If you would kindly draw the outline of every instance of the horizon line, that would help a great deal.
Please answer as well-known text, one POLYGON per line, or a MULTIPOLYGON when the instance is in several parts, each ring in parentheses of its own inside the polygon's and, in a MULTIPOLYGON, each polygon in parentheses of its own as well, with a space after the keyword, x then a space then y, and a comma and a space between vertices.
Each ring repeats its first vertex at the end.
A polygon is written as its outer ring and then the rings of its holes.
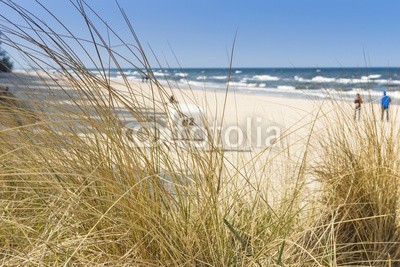
MULTIPOLYGON (((398 66, 389 66, 391 67, 385 66, 386 67, 380 66, 371 66, 367 67, 351 66, 327 66, 321 67, 305 66, 297 67, 279 66, 273 67, 269 66, 265 67, 229 67, 170 67, 166 68, 160 67, 150 67, 150 69, 166 69, 164 70, 171 69, 330 69, 334 68, 341 69, 373 69, 371 68, 380 69, 390 69, 399 68, 400 70, 400 65, 398 66)), ((21 70, 34 69, 36 68, 26 67, 14 67, 14 70, 21 70)), ((121 67, 121 69, 144 69, 146 68, 128 67, 121 67)), ((85 67, 88 69, 97 69, 101 70, 101 68, 93 67, 85 67)), ((109 69, 120 69, 116 67, 111 67, 113 68, 105 68, 106 70, 109 69)), ((47 68, 50 69, 59 69, 57 68, 47 68)))

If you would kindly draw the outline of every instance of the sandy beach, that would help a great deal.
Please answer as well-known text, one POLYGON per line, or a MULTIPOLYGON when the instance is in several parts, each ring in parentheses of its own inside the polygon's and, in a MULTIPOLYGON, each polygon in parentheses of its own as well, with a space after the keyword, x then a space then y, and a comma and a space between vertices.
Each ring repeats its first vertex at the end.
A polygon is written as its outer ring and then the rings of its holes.
MULTIPOLYGON (((193 105, 201 108, 208 125, 218 126, 224 128, 232 126, 238 126, 245 132, 250 125, 254 131, 259 126, 276 126, 280 128, 280 135, 289 135, 294 139, 303 139, 307 137, 314 126, 313 131, 318 132, 324 127, 326 122, 331 120, 340 113, 340 116, 352 117, 354 113, 354 103, 348 100, 327 98, 325 99, 310 97, 305 94, 301 97, 292 97, 287 94, 280 96, 256 93, 242 92, 234 87, 228 87, 226 91, 216 90, 209 88, 197 89, 168 87, 168 85, 158 86, 154 81, 144 82, 130 82, 128 89, 123 79, 112 79, 111 84, 112 88, 119 94, 125 96, 128 100, 155 112, 164 113, 160 118, 167 121, 169 115, 162 109, 171 104, 168 97, 173 95, 178 109, 187 105, 193 105), (156 105, 152 104, 155 99, 156 105)), ((74 110, 74 101, 83 96, 75 88, 71 88, 61 77, 47 73, 39 73, 40 77, 34 72, 17 71, 12 74, 1 74, 0 80, 3 87, 8 87, 10 92, 14 94, 17 99, 29 105, 38 105, 42 107, 56 107, 62 110, 62 106, 66 105, 74 110)), ((118 109, 117 114, 124 125, 137 119, 129 113, 129 107, 124 107, 123 103, 116 101, 115 104, 118 109)), ((376 116, 380 116, 380 106, 376 100, 372 103, 368 103, 368 91, 363 96, 365 103, 362 110, 362 117, 371 116, 370 107, 373 107, 376 116)), ((390 112, 392 125, 396 125, 398 121, 397 114, 398 105, 393 104, 390 112)), ((257 152, 266 148, 265 142, 261 145, 253 146, 252 151, 257 152)), ((107 97, 107 89, 100 89, 107 97)), ((84 103, 85 99, 79 99, 80 103, 84 103)), ((234 144, 239 149, 240 144, 234 144)), ((232 129, 232 134, 236 133, 232 129)))
MULTIPOLYGON (((321 153, 318 143, 325 133, 325 128, 333 123, 341 123, 338 117, 342 116, 350 118, 354 115, 354 104, 346 100, 339 100, 311 98, 306 95, 302 98, 285 95, 278 97, 267 93, 259 94, 241 92, 233 87, 224 92, 207 88, 193 90, 189 88, 173 88, 156 86, 156 81, 142 82, 130 82, 129 89, 123 80, 113 79, 111 85, 115 91, 128 99, 128 103, 132 103, 145 109, 148 115, 159 123, 158 128, 168 128, 169 117, 168 104, 174 111, 189 105, 201 108, 204 116, 198 125, 210 127, 213 136, 221 134, 222 143, 220 149, 228 162, 235 162, 228 171, 235 173, 239 170, 246 172, 245 166, 256 158, 258 159, 253 167, 252 178, 256 181, 260 181, 265 174, 264 164, 273 158, 276 169, 271 167, 268 171, 272 173, 286 165, 295 165, 302 160, 304 151, 309 150, 307 157, 309 163, 317 161, 321 153), (174 95, 175 102, 172 106, 168 97, 174 95), (281 151, 290 151, 290 157, 285 153, 281 151)), ((77 112, 74 100, 90 108, 91 103, 87 102, 77 90, 72 88, 57 75, 48 76, 44 73, 40 73, 40 78, 34 72, 26 73, 20 71, 13 74, 3 74, 1 80, 3 86, 7 87, 21 102, 46 110, 55 121, 62 122, 71 120, 71 116, 77 112)), ((154 127, 134 116, 127 106, 120 101, 115 100, 113 111, 120 120, 123 131, 130 129, 150 128, 154 127)), ((375 111, 375 115, 380 116, 379 105, 375 103, 363 105, 362 117, 372 116, 371 106, 375 111)), ((161 130, 161 142, 166 144, 170 143, 171 133, 161 130)), ((395 104, 391 109, 393 126, 397 124, 397 108, 395 104)), ((200 143, 183 138, 179 142, 182 147, 200 143)), ((198 146, 202 150, 206 151, 210 148, 202 143, 198 146)), ((93 119, 101 121, 101 117, 93 114, 93 119)), ((107 90, 99 88, 103 92, 107 99, 107 90)), ((362 121, 353 123, 362 125, 362 121)), ((279 180, 273 183, 280 184, 279 180)))

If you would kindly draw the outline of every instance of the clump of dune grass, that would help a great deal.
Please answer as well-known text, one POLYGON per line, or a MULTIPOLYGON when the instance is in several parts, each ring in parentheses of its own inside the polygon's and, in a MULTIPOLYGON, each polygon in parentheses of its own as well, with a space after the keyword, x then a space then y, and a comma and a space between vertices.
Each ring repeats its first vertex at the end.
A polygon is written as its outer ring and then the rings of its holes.
POLYGON ((398 144, 399 136, 396 126, 379 120, 377 114, 376 106, 372 104, 364 107, 363 121, 356 121, 340 107, 334 105, 335 120, 331 120, 325 124, 326 133, 320 138, 319 143, 322 149, 318 162, 314 168, 315 177, 321 184, 322 197, 320 210, 322 215, 317 216, 312 228, 308 229, 302 238, 301 245, 303 249, 301 260, 315 264, 316 260, 321 266, 398 266, 400 254, 399 216, 398 212, 399 182, 399 148, 398 144))

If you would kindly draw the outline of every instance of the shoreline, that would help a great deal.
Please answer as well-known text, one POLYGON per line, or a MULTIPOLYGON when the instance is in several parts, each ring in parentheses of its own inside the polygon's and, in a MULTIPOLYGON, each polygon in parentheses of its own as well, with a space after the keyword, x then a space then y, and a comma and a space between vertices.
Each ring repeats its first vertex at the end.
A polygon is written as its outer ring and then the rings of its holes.
MULTIPOLYGON (((360 68, 286 68, 281 72, 282 68, 243 68, 233 68, 230 76, 227 68, 171 68, 169 69, 153 69, 147 77, 158 81, 166 88, 168 84, 174 87, 178 87, 186 90, 190 88, 194 90, 225 91, 229 82, 229 90, 237 93, 278 96, 291 98, 316 99, 323 99, 327 98, 352 100, 358 92, 366 97, 370 95, 374 100, 380 97, 384 90, 388 91, 392 98, 397 103, 400 99, 400 68, 370 68, 366 69, 360 68)), ((122 80, 123 76, 130 82, 135 83, 143 82, 146 75, 143 70, 137 69, 123 68, 121 72, 116 69, 111 69, 106 78, 116 83, 122 80)), ((103 74, 93 69, 88 70, 103 80, 103 74)), ((45 70, 50 74, 57 75, 58 70, 45 70)), ((16 73, 33 72, 17 69, 16 73)))

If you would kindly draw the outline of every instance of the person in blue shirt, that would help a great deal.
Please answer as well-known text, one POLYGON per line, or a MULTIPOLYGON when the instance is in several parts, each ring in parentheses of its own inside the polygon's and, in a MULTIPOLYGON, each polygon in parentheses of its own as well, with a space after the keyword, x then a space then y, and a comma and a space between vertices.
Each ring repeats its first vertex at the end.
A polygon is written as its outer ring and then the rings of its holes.
POLYGON ((383 92, 383 97, 381 99, 381 118, 382 122, 384 118, 384 113, 386 112, 387 121, 389 121, 389 106, 391 102, 391 98, 388 96, 387 95, 386 91, 383 92))

